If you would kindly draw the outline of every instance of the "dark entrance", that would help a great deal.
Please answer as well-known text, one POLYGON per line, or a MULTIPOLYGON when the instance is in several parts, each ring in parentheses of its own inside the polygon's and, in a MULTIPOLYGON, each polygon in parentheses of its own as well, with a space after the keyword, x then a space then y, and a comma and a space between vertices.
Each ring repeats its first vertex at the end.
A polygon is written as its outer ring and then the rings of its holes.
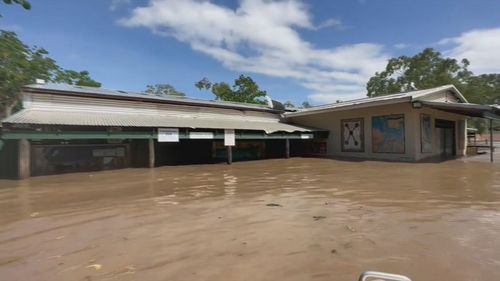
POLYGON ((435 121, 435 125, 438 137, 438 146, 441 156, 456 156, 456 146, 455 129, 456 131, 455 125, 455 121, 436 119, 435 121))

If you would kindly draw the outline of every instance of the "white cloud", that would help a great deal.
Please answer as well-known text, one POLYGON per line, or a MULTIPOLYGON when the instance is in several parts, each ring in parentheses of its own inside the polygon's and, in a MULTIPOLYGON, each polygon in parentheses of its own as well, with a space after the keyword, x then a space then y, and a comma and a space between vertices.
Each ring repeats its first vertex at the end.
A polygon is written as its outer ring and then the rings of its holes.
POLYGON ((452 48, 444 51, 444 55, 452 57, 460 60, 464 58, 468 59, 471 63, 469 68, 476 74, 491 73, 500 73, 500 28, 494 28, 492 29, 486 29, 474 30, 463 33, 460 36, 452 38, 447 38, 440 41, 440 44, 444 45, 448 45, 452 48))
POLYGON ((117 10, 120 6, 127 5, 131 4, 131 0, 111 0, 110 7, 109 7, 111 11, 113 11, 117 10))
POLYGON ((147 6, 135 8, 130 16, 120 21, 122 25, 130 27, 145 27, 160 35, 173 37, 182 42, 188 43, 193 50, 203 53, 219 61, 230 70, 256 73, 270 76, 296 79, 302 85, 314 93, 309 97, 314 101, 323 102, 333 102, 342 97, 358 98, 364 96, 366 82, 378 70, 383 69, 388 58, 381 45, 365 43, 339 46, 327 49, 318 48, 301 38, 297 30, 301 28, 314 30, 320 27, 334 26, 342 23, 331 20, 315 26, 306 6, 301 1, 293 0, 274 1, 262 0, 241 0, 239 7, 235 10, 208 1, 198 0, 150 0, 147 6))
POLYGON ((408 47, 408 45, 403 43, 397 43, 399 44, 395 44, 394 47, 395 48, 399 50, 404 49, 408 47))
POLYGON ((332 27, 333 27, 338 30, 342 30, 346 28, 345 27, 342 22, 341 20, 334 18, 330 18, 326 20, 325 20, 315 27, 316 30, 332 27))

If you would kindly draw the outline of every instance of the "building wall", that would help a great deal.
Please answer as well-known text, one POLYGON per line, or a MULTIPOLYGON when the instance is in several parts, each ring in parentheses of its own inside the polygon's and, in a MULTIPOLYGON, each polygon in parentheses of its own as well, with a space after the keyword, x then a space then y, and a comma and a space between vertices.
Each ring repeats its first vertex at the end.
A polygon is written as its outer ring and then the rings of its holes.
POLYGON ((410 103, 398 103, 388 105, 356 109, 340 110, 303 116, 289 117, 289 121, 297 124, 310 126, 329 130, 330 132, 327 142, 327 155, 346 157, 353 157, 369 159, 391 160, 402 161, 415 161, 434 156, 439 155, 439 151, 437 145, 438 140, 434 121, 436 118, 455 121, 457 129, 455 131, 457 151, 457 155, 465 155, 466 138, 465 125, 460 131, 457 121, 466 119, 463 116, 439 111, 426 108, 422 109, 414 109, 410 103), (404 132, 405 146, 404 153, 385 153, 373 152, 372 145, 372 118, 376 116, 394 115, 403 114, 405 127, 404 132), (342 141, 341 120, 362 118, 364 123, 364 152, 346 152, 342 151, 342 141), (431 114, 432 122, 433 144, 433 149, 432 153, 421 153, 421 142, 420 117, 422 113, 431 114))
POLYGON ((455 122, 455 147, 457 156, 464 156, 466 153, 467 141, 467 134, 466 130, 467 124, 467 120, 465 116, 456 114, 449 113, 429 108, 423 108, 421 109, 415 109, 412 116, 415 118, 418 125, 417 129, 418 137, 415 139, 416 143, 416 152, 415 150, 416 160, 421 160, 427 158, 435 157, 440 155, 439 147, 440 143, 439 136, 439 129, 434 127, 436 119, 441 119, 455 122), (432 152, 426 153, 422 152, 421 146, 422 142, 422 136, 421 138, 422 131, 420 128, 420 119, 422 114, 428 114, 431 116, 433 141, 432 146, 432 152))

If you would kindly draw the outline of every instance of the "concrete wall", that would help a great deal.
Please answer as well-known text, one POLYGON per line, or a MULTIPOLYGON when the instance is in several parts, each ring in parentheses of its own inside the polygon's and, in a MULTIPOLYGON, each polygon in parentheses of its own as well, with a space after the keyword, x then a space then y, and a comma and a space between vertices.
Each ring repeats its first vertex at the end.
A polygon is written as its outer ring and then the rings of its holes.
MULTIPOLYGON (((329 130, 330 132, 327 144, 327 154, 332 156, 353 157, 369 159, 391 160, 402 161, 416 161, 421 159, 438 155, 439 151, 436 144, 438 136, 434 127, 434 122, 435 118, 455 121, 462 120, 466 120, 464 116, 439 111, 426 108, 422 109, 414 109, 410 103, 398 103, 388 105, 356 109, 340 110, 303 116, 290 117, 289 121, 297 124, 310 126, 329 130), (377 116, 390 115, 403 114, 405 125, 405 149, 404 153, 378 153, 372 151, 372 117, 377 116), (363 118, 364 122, 364 152, 343 152, 341 145, 341 119, 363 118), (433 146, 433 153, 421 153, 421 147, 420 116, 422 112, 431 115, 434 141, 433 146)), ((464 155, 465 149, 466 133, 463 127, 459 133, 457 121, 456 124, 456 135, 457 155, 464 155)))

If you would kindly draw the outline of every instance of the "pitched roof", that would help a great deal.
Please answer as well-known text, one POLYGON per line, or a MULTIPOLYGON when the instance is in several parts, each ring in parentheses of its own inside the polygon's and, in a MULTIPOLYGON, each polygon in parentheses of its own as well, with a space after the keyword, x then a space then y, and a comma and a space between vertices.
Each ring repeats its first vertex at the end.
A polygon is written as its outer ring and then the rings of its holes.
POLYGON ((114 90, 99 88, 78 86, 65 84, 46 83, 44 84, 31 84, 23 87, 23 91, 28 92, 48 93, 52 94, 91 97, 109 99, 143 101, 155 103, 163 103, 189 105, 210 107, 227 108, 245 110, 276 112, 282 112, 275 109, 272 109, 264 105, 252 104, 233 102, 197 99, 184 97, 170 96, 161 96, 149 95, 132 91, 114 90))
POLYGON ((305 132, 320 131, 313 128, 284 123, 277 118, 254 118, 250 117, 240 118, 230 118, 226 115, 221 114, 217 116, 203 117, 198 117, 194 116, 185 117, 173 115, 153 114, 133 114, 118 112, 92 112, 53 110, 31 109, 25 109, 3 120, 4 124, 34 124, 53 125, 111 127, 171 127, 201 129, 223 129, 254 130, 265 131, 266 133, 283 132, 305 132))
POLYGON ((452 92, 463 104, 468 102, 455 86, 451 85, 446 85, 429 89, 406 92, 381 96, 364 98, 345 101, 313 107, 301 110, 301 111, 285 113, 285 116, 289 116, 289 117, 306 115, 338 110, 342 110, 376 106, 397 103, 409 101, 407 102, 418 100, 429 95, 444 92, 452 92))

